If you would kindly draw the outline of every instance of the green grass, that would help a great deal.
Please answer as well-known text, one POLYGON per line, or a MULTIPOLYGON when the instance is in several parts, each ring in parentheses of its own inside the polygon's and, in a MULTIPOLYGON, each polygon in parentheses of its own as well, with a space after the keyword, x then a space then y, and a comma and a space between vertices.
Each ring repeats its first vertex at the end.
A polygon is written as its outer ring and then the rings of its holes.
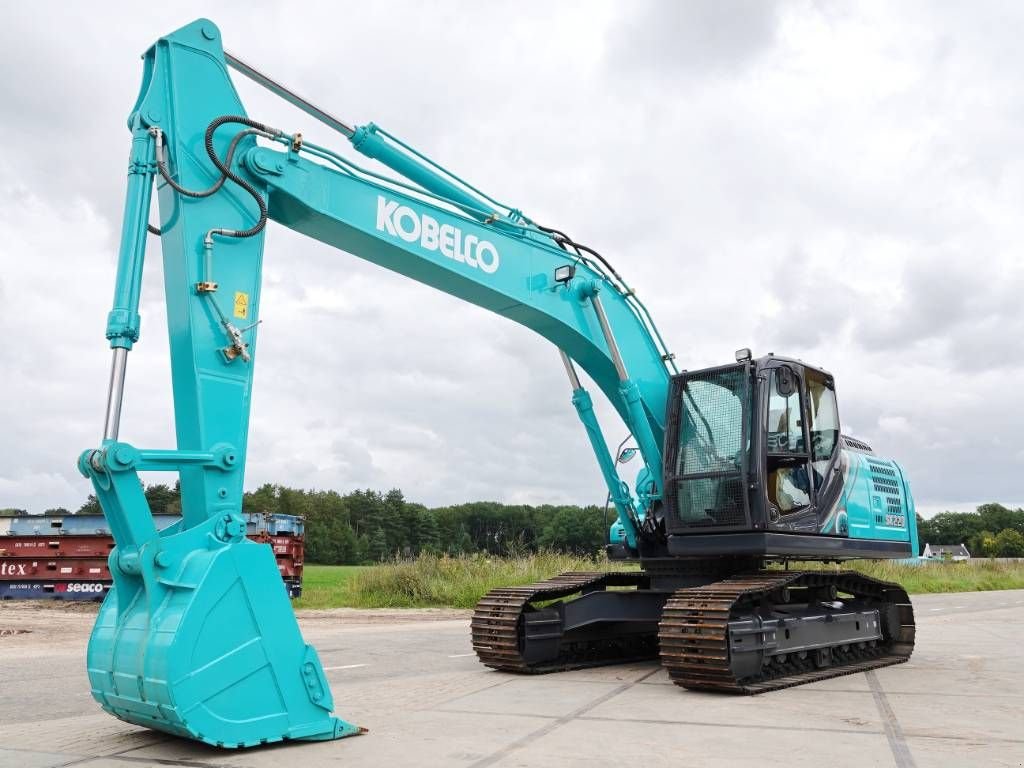
MULTIPOLYGON (((611 563, 602 558, 589 558, 544 552, 535 555, 512 558, 487 557, 480 555, 461 557, 422 556, 414 560, 393 561, 374 566, 305 566, 303 597, 294 604, 298 608, 403 608, 428 607, 472 608, 482 595, 496 587, 532 583, 569 570, 627 570, 633 566, 611 563)), ((862 561, 844 564, 841 569, 855 569, 875 578, 900 583, 912 594, 1017 589, 1024 589, 1024 562, 1000 562, 985 560, 972 560, 964 563, 934 562, 915 566, 887 561, 878 562, 862 561)), ((794 565, 798 568, 834 568, 811 563, 794 565)))
POLYGON ((502 558, 479 555, 459 557, 444 557, 425 555, 413 560, 398 560, 367 567, 307 566, 305 570, 303 596, 295 605, 300 608, 354 607, 363 608, 402 608, 425 607, 471 608, 488 591, 497 587, 531 583, 571 570, 622 570, 624 566, 609 563, 603 558, 577 557, 548 551, 525 557, 502 558))
POLYGON ((838 568, 856 570, 875 578, 900 584, 911 594, 983 591, 1009 589, 1024 589, 1024 562, 1004 562, 980 559, 958 562, 930 562, 917 565, 910 565, 892 561, 856 561, 843 565, 838 568))
POLYGON ((305 565, 303 572, 303 596, 292 604, 298 609, 318 609, 349 606, 349 584, 354 575, 361 571, 366 570, 366 566, 357 566, 305 565))

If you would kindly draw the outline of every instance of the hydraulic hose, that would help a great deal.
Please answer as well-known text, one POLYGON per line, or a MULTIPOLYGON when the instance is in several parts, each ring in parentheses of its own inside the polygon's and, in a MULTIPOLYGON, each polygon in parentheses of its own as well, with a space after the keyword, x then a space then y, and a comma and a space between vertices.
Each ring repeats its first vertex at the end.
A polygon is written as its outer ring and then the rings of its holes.
POLYGON ((556 243, 569 245, 579 252, 580 251, 586 252, 594 257, 609 270, 609 271, 623 286, 627 286, 625 282, 610 263, 599 253, 595 250, 585 245, 575 242, 566 234, 562 231, 537 224, 537 228, 546 233, 554 235, 556 243))
MULTIPOLYGON (((216 229, 208 233, 234 237, 249 237, 258 233, 265 227, 268 215, 266 203, 255 188, 249 183, 232 172, 230 168, 237 147, 242 138, 251 135, 261 135, 272 138, 282 135, 281 131, 241 116, 223 116, 211 122, 205 133, 205 149, 211 160, 221 175, 212 186, 204 190, 189 190, 178 183, 172 178, 163 155, 163 132, 155 130, 157 142, 157 167, 161 176, 175 191, 184 196, 196 199, 208 197, 220 190, 226 180, 230 179, 241 187, 256 200, 260 212, 257 222, 251 227, 245 230, 216 229), (248 126, 233 137, 223 161, 217 154, 213 145, 213 136, 217 128, 228 123, 235 123, 248 126)), ((147 225, 147 230, 154 235, 162 234, 161 230, 151 225, 147 225)))
MULTIPOLYGON (((208 189, 199 191, 187 189, 176 182, 170 175, 162 150, 162 144, 158 144, 157 153, 157 167, 164 180, 176 191, 184 196, 192 198, 203 198, 211 196, 221 188, 228 177, 222 171, 218 180, 208 189)), ((238 143, 244 136, 264 133, 255 129, 245 129, 234 136, 229 146, 225 161, 229 167, 238 143)), ((161 142, 163 135, 161 131, 160 136, 161 142)))
POLYGON ((251 195, 259 207, 258 221, 246 230, 214 229, 207 233, 207 241, 214 235, 238 238, 245 238, 253 236, 263 230, 268 219, 268 211, 266 203, 254 186, 231 171, 230 167, 219 158, 213 144, 214 134, 217 128, 224 124, 233 123, 246 126, 273 137, 280 137, 284 132, 243 116, 232 116, 228 115, 217 118, 210 123, 205 132, 205 145, 208 156, 225 178, 231 180, 251 195))
MULTIPOLYGON (((161 176, 165 182, 181 195, 192 198, 205 198, 215 193, 221 188, 228 177, 221 173, 220 177, 212 186, 205 190, 191 190, 182 186, 172 178, 163 154, 163 131, 156 131, 157 145, 157 160, 156 165, 161 176)), ((239 141, 246 136, 256 134, 263 135, 261 131, 254 129, 247 129, 238 133, 231 141, 225 160, 226 165, 230 166, 239 141)), ((158 236, 162 234, 161 230, 148 224, 147 229, 150 233, 158 236)))

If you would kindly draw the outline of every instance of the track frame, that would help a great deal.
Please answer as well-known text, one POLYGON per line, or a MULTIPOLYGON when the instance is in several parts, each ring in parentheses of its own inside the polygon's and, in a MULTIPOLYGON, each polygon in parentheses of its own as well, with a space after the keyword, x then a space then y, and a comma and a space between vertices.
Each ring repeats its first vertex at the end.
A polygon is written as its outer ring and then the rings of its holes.
POLYGON ((569 572, 534 584, 492 590, 478 602, 471 621, 472 645, 482 664, 502 672, 537 674, 659 658, 676 684, 689 689, 754 694, 905 662, 913 652, 915 632, 913 610, 906 592, 900 586, 867 577, 853 571, 754 571, 739 574, 708 576, 709 583, 678 588, 678 579, 693 581, 693 572, 676 574, 676 584, 667 572, 569 572))

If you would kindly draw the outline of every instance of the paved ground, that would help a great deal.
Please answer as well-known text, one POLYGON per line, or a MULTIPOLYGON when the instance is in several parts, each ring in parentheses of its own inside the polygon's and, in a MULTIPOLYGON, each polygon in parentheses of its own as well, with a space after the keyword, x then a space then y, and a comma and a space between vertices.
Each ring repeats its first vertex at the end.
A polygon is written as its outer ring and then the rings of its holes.
POLYGON ((323 618, 309 611, 300 617, 306 637, 318 646, 341 716, 369 728, 370 734, 337 742, 278 746, 236 752, 217 750, 126 725, 100 712, 90 698, 82 664, 91 614, 0 605, 0 629, 32 628, 31 634, 0 636, 0 766, 23 768, 128 768, 146 766, 242 767, 399 766, 625 766, 732 765, 841 766, 1024 766, 1024 591, 917 597, 918 645, 911 663, 757 697, 742 698, 687 692, 672 685, 655 663, 533 677, 510 676, 483 669, 471 654, 465 616, 447 611, 403 621, 387 615, 340 612, 323 618))

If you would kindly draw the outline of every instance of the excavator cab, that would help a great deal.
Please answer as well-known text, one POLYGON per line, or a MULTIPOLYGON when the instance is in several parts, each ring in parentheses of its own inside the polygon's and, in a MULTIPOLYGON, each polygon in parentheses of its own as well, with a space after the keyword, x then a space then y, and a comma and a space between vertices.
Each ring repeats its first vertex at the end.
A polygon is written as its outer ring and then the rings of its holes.
MULTIPOLYGON (((485 665, 511 672, 542 672, 645 658, 657 652, 672 681, 688 689, 753 694, 903 662, 912 654, 915 632, 912 606, 904 588, 867 577, 857 571, 765 569, 766 561, 819 561, 907 557, 917 549, 913 501, 900 467, 875 455, 865 443, 842 436, 832 375, 800 361, 770 355, 755 360, 743 349, 734 364, 673 375, 670 385, 663 456, 665 468, 660 502, 651 496, 633 549, 620 522, 612 528, 608 555, 611 560, 640 560, 640 570, 608 573, 567 573, 537 584, 492 590, 478 603, 472 624, 474 648, 485 665)), ((655 487, 641 471, 637 488, 655 487)))
POLYGON ((842 435, 833 377, 825 371, 796 360, 770 355, 755 360, 741 349, 736 364, 682 373, 672 379, 667 429, 664 522, 671 556, 702 557, 722 555, 814 559, 895 558, 912 556, 917 544, 910 490, 897 464, 877 457, 865 443, 842 435))

